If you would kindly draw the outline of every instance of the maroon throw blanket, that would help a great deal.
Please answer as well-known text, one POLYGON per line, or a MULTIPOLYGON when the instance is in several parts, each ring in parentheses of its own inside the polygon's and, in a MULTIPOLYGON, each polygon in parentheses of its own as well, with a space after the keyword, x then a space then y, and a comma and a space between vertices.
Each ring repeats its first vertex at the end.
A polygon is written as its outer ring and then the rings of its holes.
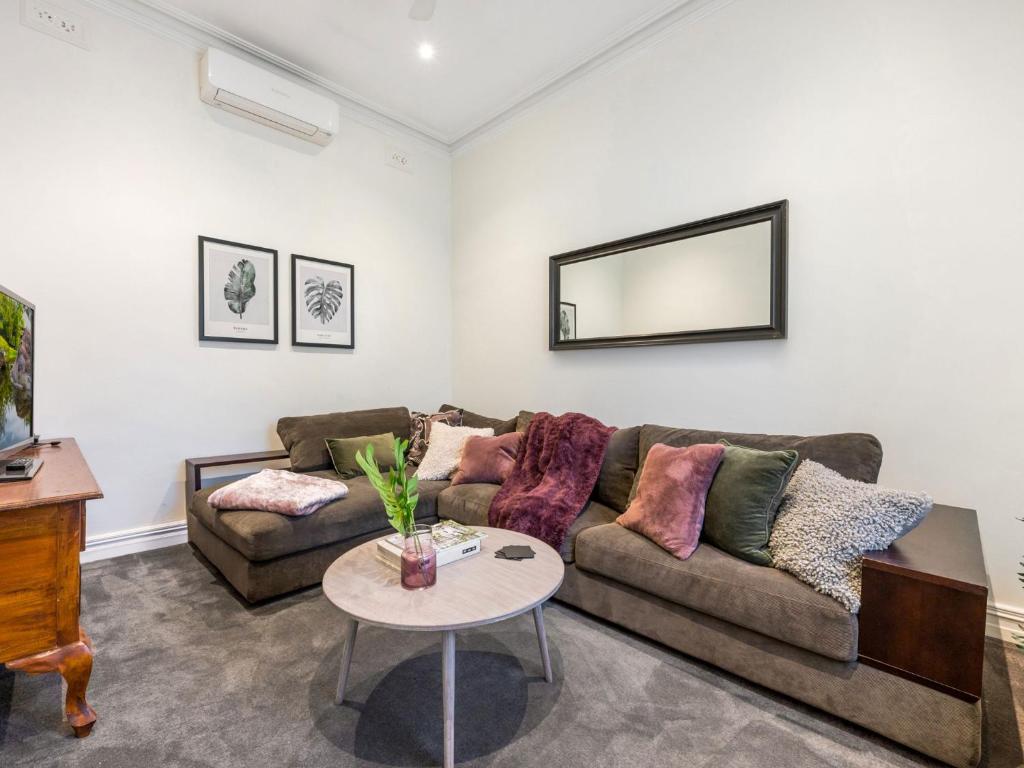
POLYGON ((533 417, 511 474, 491 502, 489 513, 489 525, 521 532, 541 539, 557 550, 561 548, 568 530, 587 502, 597 481, 609 440, 614 430, 591 417, 578 413, 567 413, 557 417, 541 412, 533 417))

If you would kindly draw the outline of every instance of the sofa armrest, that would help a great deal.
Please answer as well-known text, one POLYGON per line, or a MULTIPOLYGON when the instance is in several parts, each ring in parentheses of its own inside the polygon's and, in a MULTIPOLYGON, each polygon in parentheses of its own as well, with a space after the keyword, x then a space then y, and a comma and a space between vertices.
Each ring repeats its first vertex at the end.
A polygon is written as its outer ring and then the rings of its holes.
POLYGON ((201 487, 202 473, 205 468, 263 462, 288 458, 288 452, 283 449, 203 457, 189 458, 185 460, 186 470, 185 488, 186 492, 186 510, 190 509, 194 494, 201 487))

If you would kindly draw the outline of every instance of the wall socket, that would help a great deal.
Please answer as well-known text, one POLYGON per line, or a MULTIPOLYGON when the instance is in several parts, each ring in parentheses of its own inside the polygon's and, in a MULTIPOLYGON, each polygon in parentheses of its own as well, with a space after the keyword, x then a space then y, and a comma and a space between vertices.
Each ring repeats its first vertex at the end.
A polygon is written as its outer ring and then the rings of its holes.
POLYGON ((411 174, 413 170, 410 157, 408 153, 398 148, 390 148, 388 152, 386 163, 390 166, 411 174))
POLYGON ((40 0, 21 0, 21 23, 26 26, 82 48, 88 49, 85 37, 85 31, 83 22, 81 18, 51 3, 40 0))

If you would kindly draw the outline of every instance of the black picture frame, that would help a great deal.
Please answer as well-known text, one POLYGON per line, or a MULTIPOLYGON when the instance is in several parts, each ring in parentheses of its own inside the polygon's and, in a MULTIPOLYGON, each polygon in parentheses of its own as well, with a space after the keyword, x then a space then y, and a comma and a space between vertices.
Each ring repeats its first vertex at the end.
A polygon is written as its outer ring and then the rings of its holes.
POLYGON ((559 341, 576 340, 576 304, 571 302, 559 301, 559 326, 560 326, 561 316, 561 311, 563 307, 571 307, 572 317, 572 336, 568 339, 561 339, 560 327, 559 327, 559 341))
POLYGON ((787 279, 788 199, 614 241, 553 256, 549 260, 549 350, 556 351, 574 349, 649 346, 654 345, 773 339, 785 339, 787 330, 787 279), (771 221, 771 273, 769 322, 764 325, 743 327, 578 339, 562 341, 559 337, 560 269, 565 265, 758 223, 771 221))
POLYGON ((355 329, 354 298, 355 290, 354 265, 348 263, 324 259, 297 254, 291 254, 291 293, 292 315, 292 345, 299 347, 330 348, 337 349, 355 349, 355 329), (346 298, 348 305, 349 333, 348 343, 300 341, 299 316, 300 308, 297 279, 297 269, 299 260, 322 264, 348 271, 349 293, 346 298))
POLYGON ((199 340, 204 341, 265 344, 275 345, 279 342, 278 302, 278 251, 274 249, 201 235, 198 238, 198 262, 199 278, 198 285, 199 340), (207 244, 220 245, 270 255, 269 274, 272 278, 270 305, 271 323, 266 324, 268 328, 272 326, 272 337, 252 337, 224 335, 217 335, 207 332, 206 301, 206 248, 207 244))

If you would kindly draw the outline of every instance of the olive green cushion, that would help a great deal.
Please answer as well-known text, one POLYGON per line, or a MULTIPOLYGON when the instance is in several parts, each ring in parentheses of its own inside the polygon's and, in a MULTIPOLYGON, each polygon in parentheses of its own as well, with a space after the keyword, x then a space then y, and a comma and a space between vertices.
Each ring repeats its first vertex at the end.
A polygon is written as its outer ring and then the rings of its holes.
POLYGON ((344 479, 349 479, 365 474, 356 461, 357 452, 364 451, 368 445, 373 445, 373 458, 382 471, 395 466, 394 455, 394 443, 395 437, 393 433, 388 432, 381 434, 368 436, 337 438, 327 438, 325 441, 336 472, 344 479))
POLYGON ((779 505, 790 477, 800 459, 796 450, 766 451, 731 445, 726 440, 720 440, 726 447, 723 460, 715 476, 707 497, 702 538, 725 552, 753 563, 768 566, 772 564, 768 544, 779 505))

